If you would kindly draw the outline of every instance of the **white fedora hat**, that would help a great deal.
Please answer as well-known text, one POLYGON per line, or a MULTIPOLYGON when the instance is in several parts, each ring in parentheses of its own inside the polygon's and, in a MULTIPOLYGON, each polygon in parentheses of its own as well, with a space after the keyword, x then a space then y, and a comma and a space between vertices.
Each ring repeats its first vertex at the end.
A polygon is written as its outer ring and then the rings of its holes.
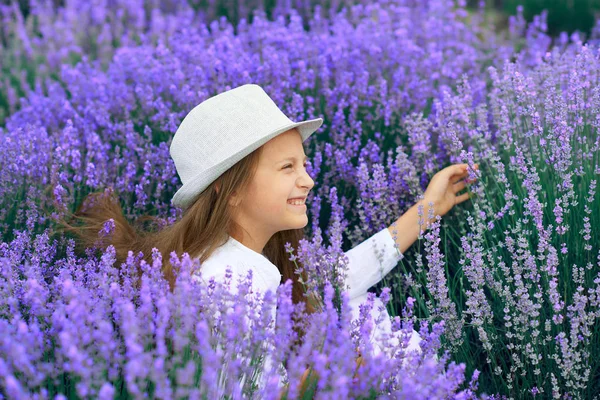
POLYGON ((298 128, 303 142, 322 125, 324 119, 320 118, 298 122, 291 121, 277 106, 261 87, 255 84, 245 84, 214 96, 197 105, 188 113, 179 126, 170 144, 170 155, 173 160, 183 186, 172 197, 172 204, 183 209, 188 208, 202 191, 226 171, 243 158, 276 136, 293 128, 298 128))

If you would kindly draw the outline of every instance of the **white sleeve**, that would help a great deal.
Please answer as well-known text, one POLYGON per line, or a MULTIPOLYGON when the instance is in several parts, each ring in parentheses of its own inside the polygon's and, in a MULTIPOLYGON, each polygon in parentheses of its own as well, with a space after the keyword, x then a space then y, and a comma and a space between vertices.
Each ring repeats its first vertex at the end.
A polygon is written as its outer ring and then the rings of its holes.
POLYGON ((385 228, 356 246, 345 253, 348 258, 348 268, 346 280, 349 298, 351 299, 367 292, 368 289, 377 283, 395 267, 403 256, 399 250, 395 247, 395 243, 388 228, 385 228))
MULTIPOLYGON (((393 332, 391 318, 381 299, 375 295, 373 307, 370 312, 373 322, 381 318, 380 323, 374 323, 372 332, 369 339, 373 346, 373 355, 375 356, 381 353, 386 354, 388 358, 393 358, 395 350, 399 348, 403 333, 399 331, 393 332), (382 310, 378 311, 381 306, 382 310)), ((365 293, 350 300, 349 303, 352 313, 352 320, 357 320, 360 316, 360 306, 366 302, 368 294, 365 293)), ((421 337, 418 332, 413 329, 406 351, 415 351, 420 353, 422 351, 420 345, 421 337)), ((403 360, 403 366, 407 362, 408 358, 403 360)))

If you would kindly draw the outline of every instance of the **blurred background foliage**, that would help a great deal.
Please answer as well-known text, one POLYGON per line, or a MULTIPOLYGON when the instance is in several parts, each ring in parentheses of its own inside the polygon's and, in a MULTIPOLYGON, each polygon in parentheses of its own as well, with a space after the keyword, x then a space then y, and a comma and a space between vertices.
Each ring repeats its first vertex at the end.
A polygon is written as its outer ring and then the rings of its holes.
MULTIPOLYGON (((506 21, 510 15, 516 15, 518 5, 523 6, 523 15, 528 22, 532 21, 534 16, 540 14, 543 10, 547 10, 548 35, 556 36, 563 32, 571 33, 579 31, 589 36, 600 13, 600 0, 467 0, 469 8, 476 9, 483 6, 491 13, 496 13, 499 21, 506 21)), ((217 19, 222 16, 226 17, 229 22, 236 23, 243 17, 252 23, 254 9, 263 9, 271 19, 277 0, 187 0, 195 10, 215 10, 215 15, 206 15, 208 20, 217 19)), ((303 15, 312 15, 316 6, 331 12, 341 11, 348 3, 352 5, 353 1, 343 0, 288 0, 303 15)), ((29 12, 29 0, 17 0, 25 18, 29 12)), ((54 4, 58 6, 64 4, 65 0, 53 0, 54 4)), ((2 2, 11 2, 8 0, 2 0, 2 2)))
MULTIPOLYGON (((506 19, 511 15, 515 15, 520 4, 523 8, 523 15, 528 22, 532 21, 534 16, 540 14, 543 10, 547 10, 547 20, 548 34, 555 37, 562 32, 572 33, 576 31, 579 31, 589 36, 600 13, 600 0, 487 0, 484 5, 490 12, 495 12, 499 13, 506 19)), ((479 8, 484 2, 477 0, 469 0, 467 5, 471 8, 479 8)))

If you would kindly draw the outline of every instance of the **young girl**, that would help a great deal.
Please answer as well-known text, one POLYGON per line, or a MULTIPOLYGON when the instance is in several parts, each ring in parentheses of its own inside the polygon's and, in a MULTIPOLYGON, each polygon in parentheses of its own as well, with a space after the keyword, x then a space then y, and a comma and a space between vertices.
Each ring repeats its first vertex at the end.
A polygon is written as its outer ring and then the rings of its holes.
MULTIPOLYGON (((229 227, 214 251, 203 255, 202 278, 225 279, 225 266, 230 265, 235 273, 244 277, 249 269, 254 270, 253 289, 258 292, 275 291, 283 279, 294 278, 292 265, 285 262, 284 241, 292 234, 296 234, 294 245, 308 222, 305 201, 315 183, 305 170, 306 157, 302 143, 322 125, 322 118, 293 123, 258 85, 244 85, 215 96, 195 107, 181 123, 172 141, 170 152, 183 184, 173 198, 173 203, 182 208, 192 207, 191 212, 195 214, 194 203, 211 207, 210 201, 195 200, 202 192, 230 210, 229 227), (235 182, 232 176, 222 176, 246 157, 251 157, 251 166, 240 166, 249 174, 235 182)), ((359 316, 359 306, 367 299, 367 290, 382 279, 399 261, 402 253, 416 240, 419 233, 418 212, 416 204, 391 226, 378 232, 370 238, 345 253, 349 260, 347 278, 348 294, 354 318, 359 316), (395 242, 393 238, 394 229, 402 233, 395 242)), ((455 205, 468 199, 470 194, 455 195, 466 187, 467 165, 454 165, 443 170, 434 177, 425 193, 424 210, 427 216, 428 202, 432 201, 436 212, 442 216, 455 205)), ((383 333, 391 333, 390 317, 384 309, 383 324, 376 326, 372 336, 376 354, 382 350, 379 346, 383 333)), ((414 330, 409 350, 418 349, 419 335, 414 330)), ((373 313, 375 319, 381 302, 377 298, 373 313)))
MULTIPOLYGON (((256 292, 276 291, 279 284, 290 278, 293 282, 293 302, 307 302, 293 264, 285 250, 286 241, 297 248, 308 220, 305 201, 315 183, 305 170, 306 155, 302 143, 323 124, 321 118, 294 123, 282 112, 259 85, 246 84, 213 96, 193 108, 182 121, 172 140, 170 153, 182 183, 171 202, 184 210, 182 218, 173 224, 152 234, 138 235, 124 218, 118 205, 107 202, 91 209, 78 211, 88 222, 86 229, 78 233, 89 236, 89 241, 95 240, 103 222, 112 217, 116 227, 111 240, 117 251, 118 261, 126 259, 128 249, 142 251, 149 260, 153 247, 159 248, 165 261, 172 250, 180 255, 185 252, 201 261, 201 278, 207 281, 211 276, 220 281, 224 278, 226 266, 231 266, 235 275, 245 276, 248 270, 253 270, 252 290, 256 292)), ((366 300, 368 289, 382 279, 397 263, 419 234, 418 203, 392 223, 346 253, 349 261, 346 283, 354 318, 358 317, 359 305, 366 300), (395 231, 401 233, 395 240, 395 231)), ((445 168, 433 177, 424 195, 423 212, 426 217, 431 201, 436 215, 444 215, 455 205, 469 199, 469 193, 456 195, 466 187, 467 164, 457 164, 445 168)), ((386 310, 384 323, 374 328, 373 339, 376 353, 381 350, 377 345, 382 334, 392 330, 386 310)), ((163 273, 173 286, 174 278, 168 262, 163 273)), ((410 348, 418 349, 419 334, 414 332, 410 348)), ((372 314, 377 317, 378 302, 372 314)))

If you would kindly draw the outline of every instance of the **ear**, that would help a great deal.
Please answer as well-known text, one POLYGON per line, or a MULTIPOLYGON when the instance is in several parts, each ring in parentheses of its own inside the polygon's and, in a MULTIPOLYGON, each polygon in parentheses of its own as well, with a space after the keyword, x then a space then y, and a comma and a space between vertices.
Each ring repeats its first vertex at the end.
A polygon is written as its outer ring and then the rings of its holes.
POLYGON ((231 196, 230 195, 229 201, 229 205, 232 207, 236 207, 240 204, 241 200, 236 191, 235 190, 231 196))
MULTIPOLYGON (((236 191, 235 190, 231 196, 230 195, 229 204, 230 206, 235 207, 239 204, 241 200, 238 196, 236 191)), ((218 195, 220 191, 220 186, 221 182, 219 181, 218 180, 215 184, 215 191, 218 195)))

